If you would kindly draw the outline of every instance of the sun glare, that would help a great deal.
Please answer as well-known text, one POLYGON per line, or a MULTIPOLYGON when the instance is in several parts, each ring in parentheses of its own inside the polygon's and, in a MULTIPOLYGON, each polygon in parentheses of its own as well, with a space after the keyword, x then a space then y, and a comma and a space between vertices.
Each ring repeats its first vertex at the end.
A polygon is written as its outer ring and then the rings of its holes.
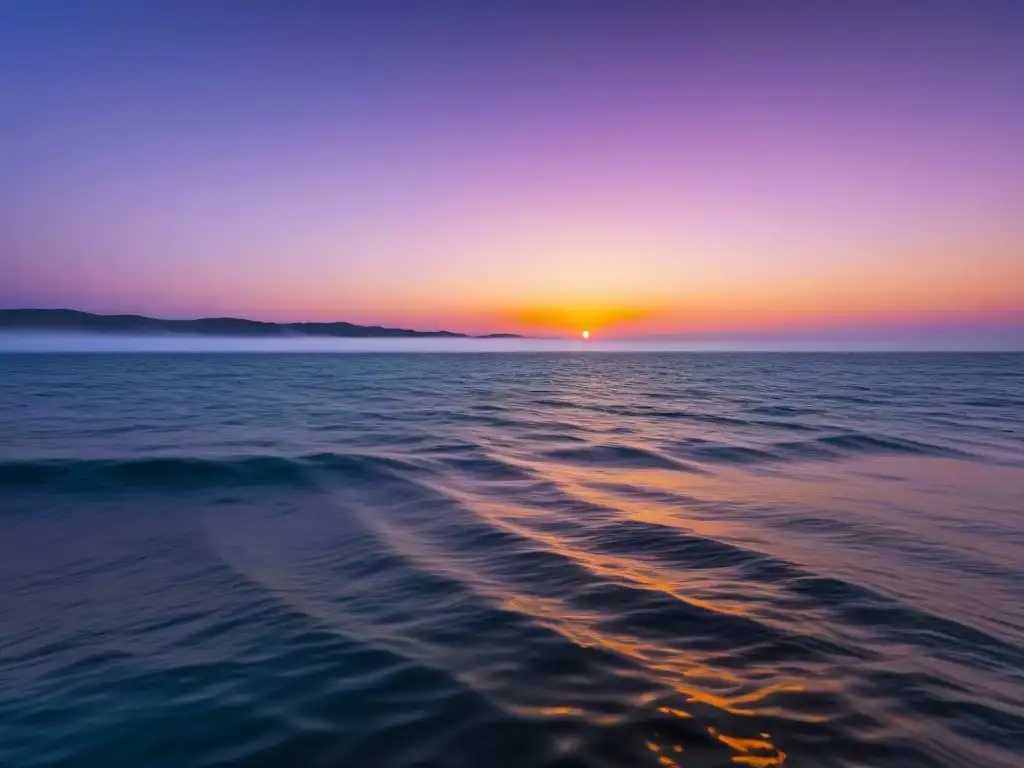
POLYGON ((590 334, 589 330, 583 330, 581 335, 584 340, 589 339, 590 334))

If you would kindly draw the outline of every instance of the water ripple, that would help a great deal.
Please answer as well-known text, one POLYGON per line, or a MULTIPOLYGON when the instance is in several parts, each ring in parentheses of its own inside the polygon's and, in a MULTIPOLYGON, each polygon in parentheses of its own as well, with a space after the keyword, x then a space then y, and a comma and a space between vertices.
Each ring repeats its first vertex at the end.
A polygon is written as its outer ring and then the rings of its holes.
POLYGON ((546 766, 1014 766, 1024 749, 1024 534, 1014 489, 1021 488, 1024 370, 1010 357, 489 356, 265 357, 57 358, 8 361, 0 393, 21 407, 2 411, 0 454, 0 621, 0 764, 15 766, 546 766))

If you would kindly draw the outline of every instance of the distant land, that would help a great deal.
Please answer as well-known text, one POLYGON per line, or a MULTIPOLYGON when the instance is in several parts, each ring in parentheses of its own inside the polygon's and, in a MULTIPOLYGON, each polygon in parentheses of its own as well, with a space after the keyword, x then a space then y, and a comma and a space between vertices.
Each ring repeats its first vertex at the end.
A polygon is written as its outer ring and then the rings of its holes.
POLYGON ((361 338, 369 337, 480 338, 484 339, 507 338, 523 338, 516 334, 492 334, 477 336, 447 331, 424 331, 376 326, 366 326, 343 322, 315 322, 277 323, 227 317, 205 318, 190 320, 169 320, 136 315, 103 315, 68 309, 0 309, 0 330, 67 331, 110 333, 184 334, 229 337, 278 337, 287 336, 361 338))

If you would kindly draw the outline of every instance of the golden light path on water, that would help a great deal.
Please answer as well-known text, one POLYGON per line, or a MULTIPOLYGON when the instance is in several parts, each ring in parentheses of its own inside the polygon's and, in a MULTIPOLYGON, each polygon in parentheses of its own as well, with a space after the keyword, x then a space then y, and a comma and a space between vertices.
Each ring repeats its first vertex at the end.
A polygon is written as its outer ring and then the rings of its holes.
MULTIPOLYGON (((735 718, 771 717, 777 710, 770 702, 760 707, 773 696, 804 692, 809 687, 824 691, 834 688, 827 682, 790 678, 769 668, 751 668, 738 673, 716 665, 713 658, 663 642, 642 639, 634 634, 611 631, 604 626, 610 617, 601 612, 573 610, 559 601, 519 593, 506 599, 505 606, 526 615, 583 648, 602 650, 632 662, 674 694, 673 706, 662 696, 636 701, 638 707, 652 706, 661 715, 690 723, 704 721, 711 712, 735 718)), ((486 504, 473 500, 475 511, 495 526, 524 537, 585 567, 593 576, 633 588, 657 593, 704 611, 739 617, 751 616, 753 610, 746 601, 704 599, 698 595, 715 592, 719 585, 627 557, 595 553, 517 522, 538 515, 536 511, 486 504)), ((596 474, 580 468, 556 468, 544 465, 546 475, 574 497, 607 506, 613 503, 625 519, 650 522, 704 535, 723 534, 727 526, 690 519, 665 504, 627 503, 620 497, 591 490, 592 480, 616 481, 636 487, 663 487, 670 485, 680 492, 687 484, 677 473, 643 470, 596 474)), ((742 729, 742 735, 711 725, 694 725, 731 752, 732 763, 750 766, 784 765, 787 754, 775 745, 770 734, 756 728, 742 729)), ((690 763, 687 752, 695 750, 668 734, 654 733, 644 743, 665 768, 683 768, 690 763)), ((567 717, 614 723, 616 719, 567 704, 559 706, 513 708, 520 714, 550 718, 567 717)))

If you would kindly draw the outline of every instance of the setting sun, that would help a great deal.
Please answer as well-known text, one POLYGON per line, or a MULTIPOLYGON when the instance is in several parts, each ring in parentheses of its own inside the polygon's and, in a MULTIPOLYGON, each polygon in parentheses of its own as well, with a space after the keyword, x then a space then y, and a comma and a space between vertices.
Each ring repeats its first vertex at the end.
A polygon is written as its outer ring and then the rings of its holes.
POLYGON ((583 330, 581 335, 584 340, 589 339, 590 333, 588 330, 583 330))

